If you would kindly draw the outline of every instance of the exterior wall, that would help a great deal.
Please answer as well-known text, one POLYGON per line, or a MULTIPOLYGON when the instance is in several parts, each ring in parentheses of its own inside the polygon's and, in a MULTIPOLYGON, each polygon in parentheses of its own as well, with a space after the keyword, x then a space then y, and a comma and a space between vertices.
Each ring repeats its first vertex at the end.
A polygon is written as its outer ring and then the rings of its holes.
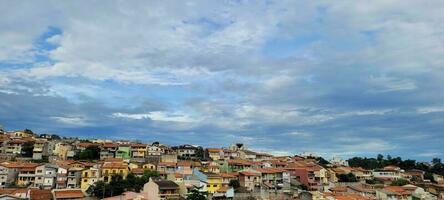
POLYGON ((373 171, 373 176, 376 178, 384 178, 399 179, 400 177, 400 173, 395 171, 373 171))
POLYGON ((148 199, 151 200, 160 200, 159 193, 159 188, 157 184, 155 184, 151 179, 149 182, 145 184, 143 189, 143 193, 147 194, 148 199))
POLYGON ((66 188, 67 180, 67 173, 68 173, 67 169, 63 168, 58 168, 57 172, 56 185, 56 189, 62 189, 66 188))
POLYGON ((129 159, 130 157, 130 147, 126 146, 119 146, 115 157, 118 158, 129 159))
POLYGON ((222 178, 220 177, 208 177, 207 180, 207 191, 210 193, 216 193, 222 186, 222 178))
POLYGON ((90 186, 92 185, 99 180, 100 175, 99 173, 99 169, 95 168, 89 168, 91 169, 86 169, 82 171, 81 188, 81 189, 86 190, 90 186))

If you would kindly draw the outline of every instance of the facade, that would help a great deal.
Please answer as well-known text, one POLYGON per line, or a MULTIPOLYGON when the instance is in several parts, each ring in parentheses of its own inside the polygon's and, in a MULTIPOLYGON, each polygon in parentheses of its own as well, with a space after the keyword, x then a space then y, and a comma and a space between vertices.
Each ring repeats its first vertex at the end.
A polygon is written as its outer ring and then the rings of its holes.
POLYGON ((101 174, 104 182, 105 182, 109 183, 111 180, 113 175, 120 175, 125 179, 129 172, 129 169, 128 164, 127 164, 123 162, 106 162, 102 165, 101 170, 101 174))
POLYGON ((249 191, 255 191, 255 189, 259 189, 262 181, 261 180, 261 174, 257 172, 245 171, 241 171, 243 172, 239 172, 239 179, 240 185, 244 187, 249 191))
POLYGON ((100 180, 101 176, 100 177, 100 172, 99 168, 93 167, 90 168, 82 170, 81 184, 80 187, 83 190, 85 190, 95 183, 100 180))
POLYGON ((40 187, 48 189, 49 188, 50 189, 54 187, 55 186, 58 168, 57 166, 50 164, 45 164, 43 165, 37 166, 35 169, 35 179, 34 186, 36 187, 40 187))
POLYGON ((72 188, 70 189, 77 188, 81 187, 81 183, 82 173, 83 168, 76 167, 72 167, 68 169, 67 178, 67 188, 72 188))
POLYGON ((151 200, 157 200, 176 199, 180 199, 180 195, 179 190, 180 190, 179 185, 178 186, 175 182, 168 180, 154 180, 150 179, 150 181, 144 185, 143 192, 143 193, 147 194, 148 199, 151 200))
POLYGON ((118 149, 117 149, 115 157, 117 158, 130 159, 131 157, 131 149, 129 145, 119 145, 118 149))

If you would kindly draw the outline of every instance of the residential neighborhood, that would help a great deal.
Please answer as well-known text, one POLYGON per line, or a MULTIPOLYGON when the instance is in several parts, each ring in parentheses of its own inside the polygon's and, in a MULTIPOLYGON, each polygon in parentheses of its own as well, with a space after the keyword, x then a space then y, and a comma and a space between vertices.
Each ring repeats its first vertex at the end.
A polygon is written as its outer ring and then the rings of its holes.
POLYGON ((0 136, 1 147, 0 152, 0 199, 132 199, 137 200, 192 199, 199 195, 207 199, 264 199, 365 200, 436 200, 444 198, 444 178, 441 170, 443 165, 439 159, 434 159, 432 163, 416 163, 409 165, 413 161, 397 158, 386 158, 370 159, 356 158, 345 160, 336 157, 328 161, 321 157, 303 154, 299 155, 277 156, 249 149, 245 144, 238 143, 222 147, 205 147, 187 144, 172 146, 158 142, 148 143, 126 140, 90 139, 72 138, 46 134, 37 134, 28 129, 23 131, 3 131, 0 136), (369 169, 365 164, 373 162, 378 164, 377 168, 369 169))

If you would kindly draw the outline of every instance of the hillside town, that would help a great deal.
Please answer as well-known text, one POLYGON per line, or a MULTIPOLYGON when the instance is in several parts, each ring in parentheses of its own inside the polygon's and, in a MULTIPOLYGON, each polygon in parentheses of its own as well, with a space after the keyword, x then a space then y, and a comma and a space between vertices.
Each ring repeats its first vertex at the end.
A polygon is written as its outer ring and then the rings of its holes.
POLYGON ((148 144, 136 141, 122 140, 68 138, 55 135, 34 133, 30 130, 18 131, 2 131, 0 135, 0 199, 96 199, 119 200, 125 199, 140 200, 185 199, 279 199, 348 200, 432 200, 444 198, 444 178, 441 170, 443 165, 438 158, 431 163, 425 162, 418 163, 410 160, 403 161, 398 158, 355 159, 345 160, 336 157, 328 161, 315 155, 309 154, 281 156, 275 156, 268 153, 254 151, 243 144, 238 143, 225 147, 204 147, 186 144, 177 146, 171 146, 157 142, 148 144), (371 161, 380 165, 372 167, 357 166, 371 161))

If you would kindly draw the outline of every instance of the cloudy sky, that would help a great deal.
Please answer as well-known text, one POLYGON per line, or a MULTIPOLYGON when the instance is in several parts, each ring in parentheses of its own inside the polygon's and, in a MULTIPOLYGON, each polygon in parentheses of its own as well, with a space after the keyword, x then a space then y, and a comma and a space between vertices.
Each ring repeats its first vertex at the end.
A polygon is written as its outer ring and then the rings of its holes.
POLYGON ((158 141, 169 144, 189 143, 215 147, 226 146, 234 142, 243 142, 253 149, 280 154, 312 152, 328 156, 374 156, 379 153, 424 160, 444 156, 444 1, 438 0, 423 1, 395 0, 337 1, 218 1, 2 1, 0 7, 0 124, 9 130, 29 128, 39 133, 55 133, 68 136, 137 139, 147 142, 158 141))

